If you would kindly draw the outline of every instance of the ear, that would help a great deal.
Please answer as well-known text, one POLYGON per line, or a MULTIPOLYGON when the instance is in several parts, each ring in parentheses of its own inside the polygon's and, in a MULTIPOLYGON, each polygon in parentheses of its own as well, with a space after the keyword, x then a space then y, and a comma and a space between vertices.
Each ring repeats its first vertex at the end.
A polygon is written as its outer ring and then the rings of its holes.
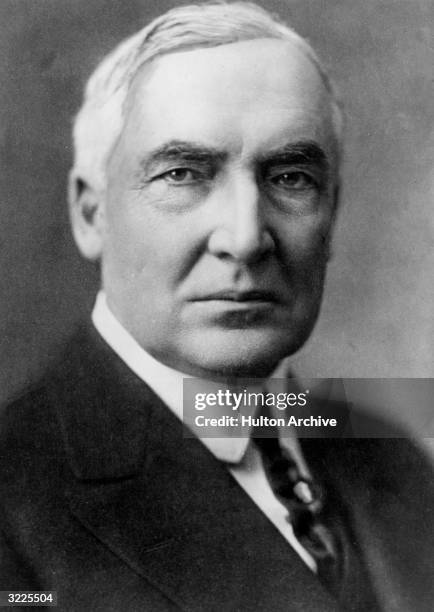
POLYGON ((97 189, 91 185, 72 170, 69 177, 68 195, 69 205, 69 210, 72 232, 77 246, 82 255, 87 259, 94 261, 99 260, 101 256, 103 243, 103 235, 104 203, 103 192, 97 189))

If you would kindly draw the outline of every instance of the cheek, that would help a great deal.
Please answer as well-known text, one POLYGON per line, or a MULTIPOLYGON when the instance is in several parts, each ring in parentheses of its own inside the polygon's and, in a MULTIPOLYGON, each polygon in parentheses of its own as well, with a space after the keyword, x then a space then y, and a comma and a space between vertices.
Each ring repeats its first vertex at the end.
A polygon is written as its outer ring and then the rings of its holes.
POLYGON ((326 236, 330 224, 317 219, 316 221, 300 223, 296 231, 295 224, 285 235, 285 274, 287 281, 287 285, 295 301, 293 315, 301 320, 314 316, 320 306, 328 257, 328 250, 326 236))
POLYGON ((282 224, 279 230, 278 238, 284 253, 286 263, 293 272, 302 274, 303 271, 314 274, 317 267, 320 272, 328 259, 328 239, 330 228, 330 218, 323 216, 317 216, 308 218, 301 218, 288 223, 286 227, 282 224))
POLYGON ((155 208, 134 202, 130 202, 121 210, 117 210, 109 217, 107 227, 106 258, 111 261, 111 267, 117 269, 119 275, 123 274, 132 281, 141 281, 141 289, 151 293, 175 285, 186 275, 198 252, 200 240, 197 224, 192 226, 191 220, 184 216, 163 214, 155 208))

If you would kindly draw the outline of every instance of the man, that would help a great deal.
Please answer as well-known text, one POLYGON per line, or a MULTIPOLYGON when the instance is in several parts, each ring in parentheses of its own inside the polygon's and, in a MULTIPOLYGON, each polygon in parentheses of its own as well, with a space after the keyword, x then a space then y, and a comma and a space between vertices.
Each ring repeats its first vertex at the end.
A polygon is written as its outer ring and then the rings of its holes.
POLYGON ((308 43, 254 4, 235 3, 184 7, 167 13, 120 45, 92 75, 74 129, 76 155, 70 183, 71 220, 75 239, 83 256, 100 262, 102 287, 93 314, 93 323, 76 334, 59 366, 34 389, 5 412, 2 425, 2 535, 0 589, 57 591, 61 610, 427 610, 431 608, 433 536, 429 527, 434 498, 431 469, 406 440, 310 440, 262 444, 243 438, 198 439, 187 437, 182 421, 182 378, 187 375, 206 381, 269 377, 283 359, 297 350, 309 336, 318 314, 337 203, 342 118, 329 79, 308 43), (284 479, 296 467, 305 486, 314 477, 322 493, 312 501, 312 489, 301 487, 300 502, 276 489, 273 483, 277 465, 285 465, 284 479), (321 568, 326 557, 329 562, 329 577, 321 568))

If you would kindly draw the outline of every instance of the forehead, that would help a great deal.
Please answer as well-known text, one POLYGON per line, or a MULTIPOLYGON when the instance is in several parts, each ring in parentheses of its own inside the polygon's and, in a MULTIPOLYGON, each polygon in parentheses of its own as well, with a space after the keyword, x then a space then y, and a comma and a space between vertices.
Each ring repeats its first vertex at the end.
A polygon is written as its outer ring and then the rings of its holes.
POLYGON ((142 68, 136 76, 130 89, 125 108, 126 118, 122 137, 127 143, 132 153, 136 146, 143 149, 158 147, 170 140, 194 141, 213 146, 219 146, 241 154, 252 154, 280 146, 291 140, 306 139, 317 142, 325 149, 331 148, 332 134, 330 96, 316 67, 296 44, 284 41, 264 39, 173 53, 162 56, 142 68))

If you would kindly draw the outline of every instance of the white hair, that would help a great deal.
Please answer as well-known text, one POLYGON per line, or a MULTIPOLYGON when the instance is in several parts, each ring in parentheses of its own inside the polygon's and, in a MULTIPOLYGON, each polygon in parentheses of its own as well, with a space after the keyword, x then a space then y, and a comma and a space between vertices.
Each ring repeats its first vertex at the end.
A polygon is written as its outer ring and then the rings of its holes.
POLYGON ((157 18, 133 35, 122 42, 102 60, 87 82, 83 103, 75 119, 73 130, 74 154, 74 164, 71 173, 72 179, 80 179, 93 184, 98 189, 105 189, 107 162, 123 129, 124 117, 124 106, 132 80, 143 65, 164 54, 201 47, 212 47, 242 41, 266 38, 289 40, 300 48, 316 67, 330 95, 333 127, 338 152, 340 146, 342 127, 342 114, 334 87, 314 50, 308 42, 278 18, 259 6, 249 2, 213 2, 204 4, 183 6, 171 10, 157 18))

